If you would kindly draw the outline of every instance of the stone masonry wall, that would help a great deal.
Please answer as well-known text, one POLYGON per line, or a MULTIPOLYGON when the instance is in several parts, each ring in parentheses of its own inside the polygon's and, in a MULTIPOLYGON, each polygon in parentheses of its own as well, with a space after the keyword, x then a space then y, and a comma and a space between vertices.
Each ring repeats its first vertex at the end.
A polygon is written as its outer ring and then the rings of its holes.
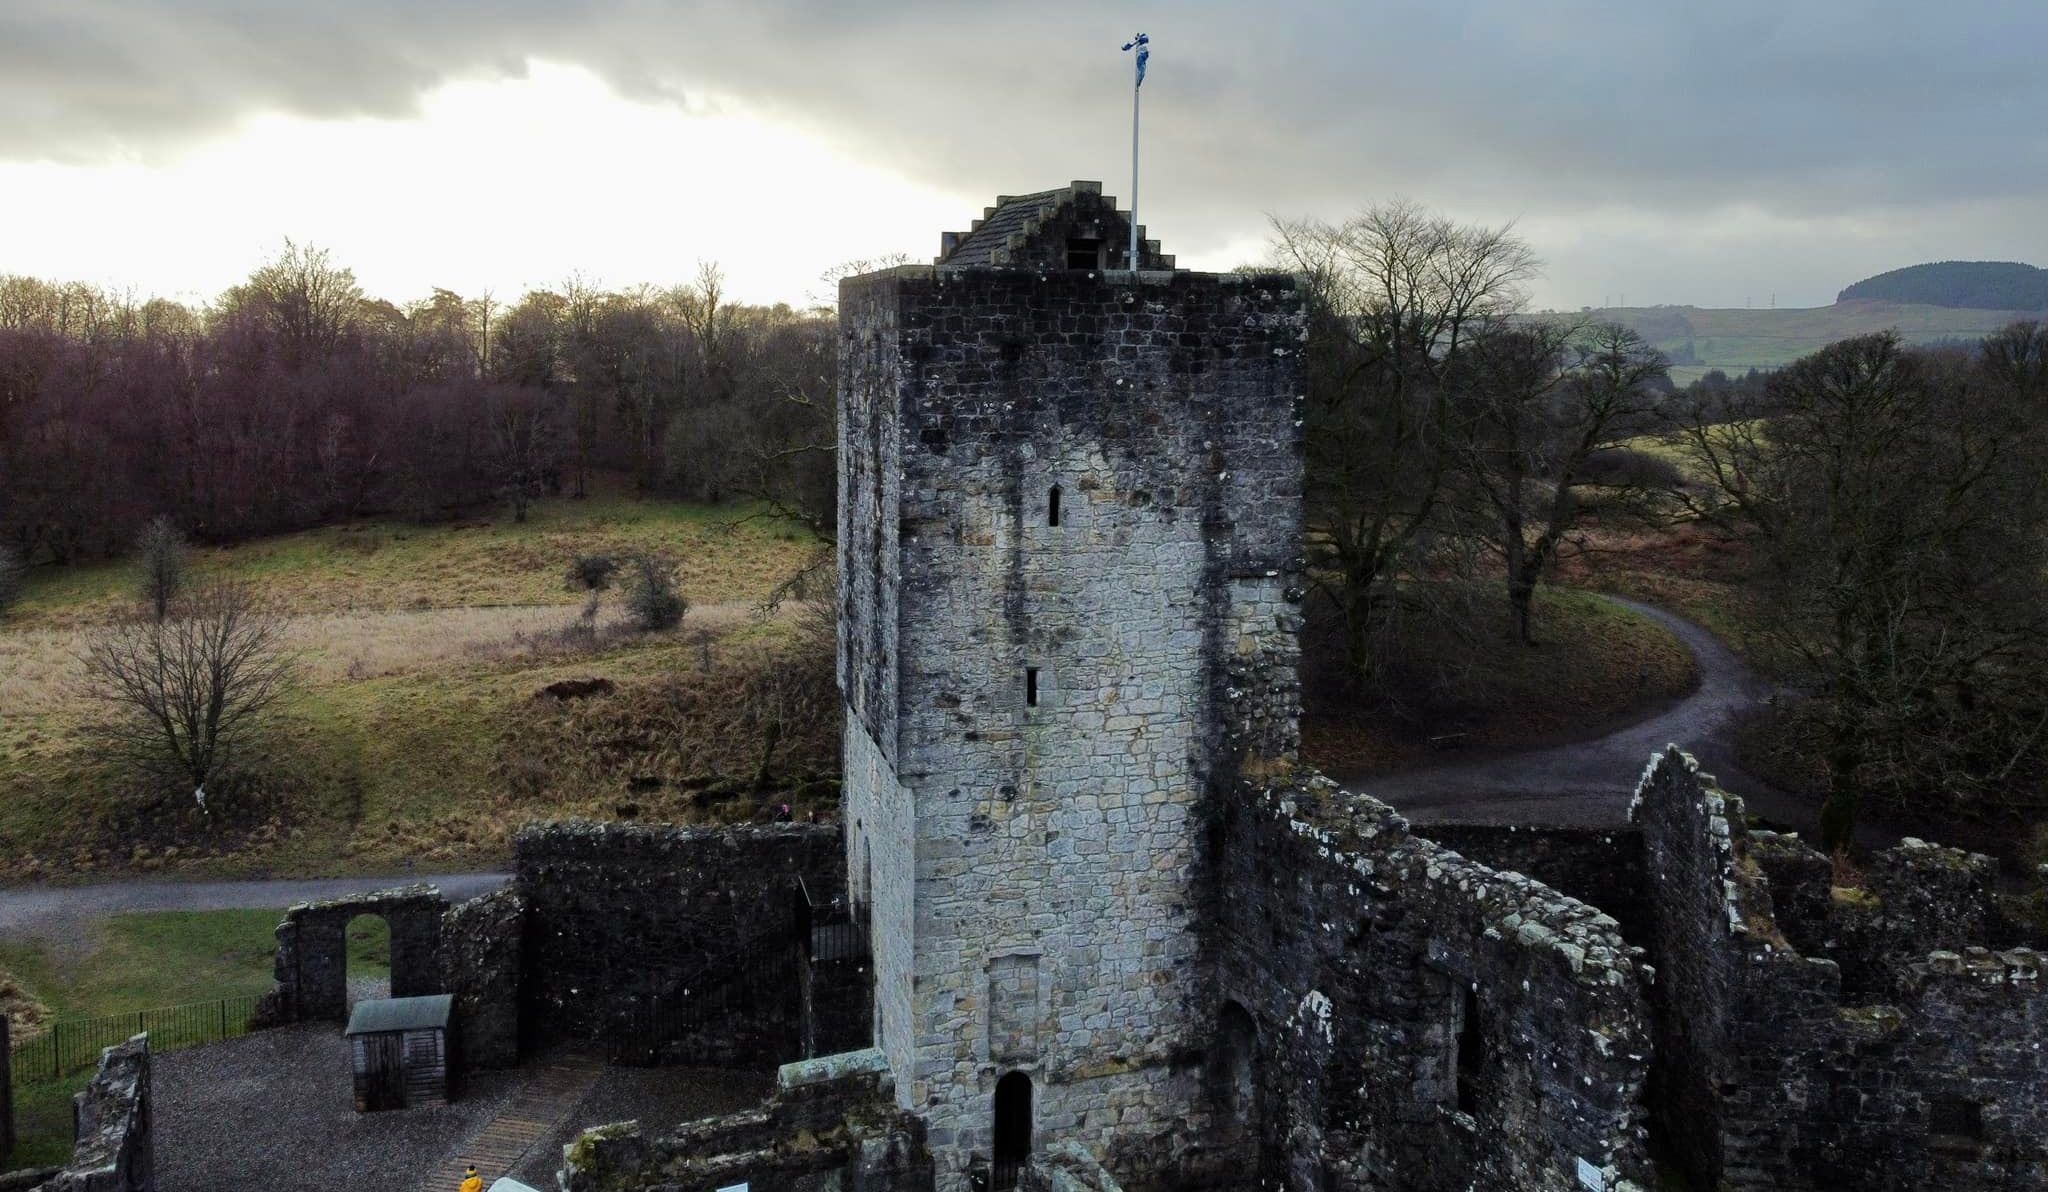
MULTIPOLYGON (((755 948, 790 944, 796 880, 803 877, 816 897, 831 898, 844 890, 845 859, 839 831, 830 825, 786 824, 717 828, 566 822, 529 826, 515 841, 517 887, 528 901, 523 956, 522 1018, 534 1029, 570 1036, 614 1038, 650 998, 671 996, 686 983, 698 989, 741 971, 755 948)), ((799 1032, 794 984, 763 991, 749 1024, 760 1038, 795 1041, 799 1032)), ((728 1057, 749 1062, 792 1058, 792 1054, 728 1057)))
POLYGON ((445 904, 437 887, 416 885, 379 892, 299 904, 288 909, 276 930, 277 947, 275 965, 277 1014, 284 1021, 343 1019, 348 1015, 346 930, 350 922, 363 914, 383 918, 389 926, 391 997, 423 996, 444 992, 439 941, 445 904))
POLYGON ((151 1058, 146 1035, 138 1035, 127 1042, 105 1050, 94 1078, 75 1096, 77 1135, 71 1162, 39 1188, 38 1192, 156 1192, 152 1130, 151 1058))
POLYGON ((1651 929, 1647 908, 1641 833, 1633 829, 1532 827, 1483 825, 1431 825, 1420 830, 1430 839, 1488 867, 1518 872, 1610 914, 1620 925, 1624 938, 1635 945, 1646 945, 1651 929))
MULTIPOLYGON (((1307 773, 1291 783, 1241 792, 1217 827, 1217 993, 1226 1015, 1238 1006, 1255 1024, 1250 1103, 1237 1109, 1259 1131, 1258 1187, 1323 1192, 1400 1189, 1560 1192, 1633 1187, 1647 1173, 1642 1098, 1649 1070, 1650 1028, 1639 956, 1604 913, 1519 874, 1494 871, 1416 835, 1386 806, 1307 773)), ((1211 1087, 1227 1091, 1244 1077, 1219 1072, 1211 1087)), ((1254 1187, 1244 1175, 1217 1187, 1254 1187)))
POLYGON ((930 1121, 941 1188, 961 1188, 971 1157, 990 1153, 992 1088, 1011 1069, 1031 1076, 1040 1137, 1137 1154, 1144 1129, 1166 1141, 1202 1129, 1198 1077, 1176 1059, 1201 1047, 1203 975, 1194 898, 1203 835, 1196 814, 1213 777, 1293 753, 1300 474, 1300 302, 1290 278, 1153 274, 1113 284, 1087 272, 900 269, 842 285, 842 384, 844 679, 851 713, 847 751, 851 865, 873 875, 881 1044, 899 1074, 898 1098, 930 1121))
POLYGON ((932 1166, 920 1120, 896 1108, 886 1060, 879 1051, 865 1050, 784 1065, 778 1073, 778 1090, 761 1109, 686 1124, 667 1136, 648 1137, 635 1121, 589 1130, 567 1148, 559 1183, 564 1192, 709 1192, 743 1183, 755 1192, 932 1192, 932 1166))
POLYGON ((1911 841, 1872 860, 1870 890, 1819 890, 1827 863, 1790 837, 1748 832, 1740 800, 1718 791, 1690 758, 1674 749, 1653 763, 1631 813, 1642 828, 1652 885, 1660 1045, 1656 1108, 1697 1182, 1724 1189, 2048 1189, 2048 1000, 2038 953, 2021 946, 1997 951, 1967 941, 1999 939, 2003 930, 1988 902, 1988 860, 1911 841), (1783 928, 1773 898, 1786 902, 1783 928))
POLYGON ((520 995, 527 900, 517 887, 507 887, 449 908, 444 916, 442 938, 445 990, 453 996, 457 1054, 463 1068, 502 1068, 516 1065, 520 1057, 520 995))

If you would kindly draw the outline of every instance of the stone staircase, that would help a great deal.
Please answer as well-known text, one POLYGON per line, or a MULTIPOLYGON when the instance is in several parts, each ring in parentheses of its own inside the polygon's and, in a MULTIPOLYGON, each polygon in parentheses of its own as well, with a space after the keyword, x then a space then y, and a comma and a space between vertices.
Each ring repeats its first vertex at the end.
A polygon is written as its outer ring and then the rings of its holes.
MULTIPOLYGON (((604 1059, 594 1054, 572 1051, 555 1054, 538 1063, 537 1076, 515 1095, 457 1154, 454 1170, 459 1173, 465 1165, 474 1164, 487 1185, 510 1173, 535 1145, 555 1129, 582 1101, 605 1068, 604 1059)), ((448 1192, 459 1180, 442 1173, 424 1186, 422 1192, 448 1192)))

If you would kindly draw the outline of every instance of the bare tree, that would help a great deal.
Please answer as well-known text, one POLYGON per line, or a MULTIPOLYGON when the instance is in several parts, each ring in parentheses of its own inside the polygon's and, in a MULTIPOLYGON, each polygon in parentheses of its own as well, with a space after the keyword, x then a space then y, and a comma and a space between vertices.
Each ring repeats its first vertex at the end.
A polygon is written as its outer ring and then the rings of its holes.
POLYGON ((1456 562, 1460 541, 1442 532, 1450 467, 1446 370, 1475 334, 1503 325, 1523 302, 1522 285, 1536 275, 1539 263, 1512 229, 1462 225, 1405 201, 1376 206, 1339 225, 1311 221, 1275 222, 1274 247, 1280 265, 1306 278, 1311 311, 1305 509, 1312 576, 1339 613, 1348 668, 1357 679, 1369 679, 1402 600, 1400 578, 1440 572, 1456 562))
POLYGON ((364 296, 351 270, 335 264, 327 250, 298 244, 288 239, 281 254, 252 273, 248 281, 225 296, 225 304, 247 308, 270 329, 290 364, 301 367, 333 356, 360 317, 364 296))
POLYGON ((25 577, 25 567, 18 552, 8 544, 0 543, 0 614, 4 614, 11 605, 19 598, 25 577))
POLYGON ((1580 545, 1576 537, 1591 513, 1598 511, 1606 521, 1649 515, 1659 500, 1643 472, 1594 466, 1618 439, 1648 430, 1660 402, 1656 386, 1667 374, 1666 360, 1634 331, 1615 324, 1581 328, 1557 322, 1532 322, 1490 330, 1470 339, 1453 363, 1456 380, 1451 436, 1468 500, 1463 503, 1469 530, 1495 554, 1504 569, 1513 627, 1520 642, 1531 643, 1534 594, 1548 571, 1564 551, 1580 545))
POLYGON ((489 458, 498 483, 498 492, 510 503, 516 523, 525 523, 532 500, 541 493, 545 475, 555 460, 557 436, 552 398, 541 390, 512 386, 495 386, 485 394, 489 458))
POLYGON ((137 550, 142 598, 159 622, 163 621, 185 583, 188 559, 184 536, 169 515, 159 515, 147 523, 138 537, 137 550))
POLYGON ((1909 351, 1894 332, 1840 341, 1774 374, 1762 394, 1727 412, 1726 422, 1696 416, 1685 436, 1694 460, 1715 480, 1719 502, 1703 511, 1748 542, 1769 614, 1761 636, 1806 672, 1825 718, 1828 788, 1820 819, 1824 845, 1831 850, 1849 845, 1866 787, 1904 798, 1997 799, 2039 783, 2048 761, 2048 700, 2039 678, 2048 662, 2048 604, 2040 578, 2048 568, 2048 437, 2041 418, 2048 394, 2048 337, 2018 327, 1988 343, 1979 358, 1909 351))
POLYGON ((295 668, 285 649, 285 622, 240 586, 219 582, 199 588, 177 603, 165 620, 126 620, 92 632, 81 656, 88 691, 104 711, 93 729, 106 754, 164 782, 189 782, 197 790, 227 771, 235 757, 293 687, 295 668))

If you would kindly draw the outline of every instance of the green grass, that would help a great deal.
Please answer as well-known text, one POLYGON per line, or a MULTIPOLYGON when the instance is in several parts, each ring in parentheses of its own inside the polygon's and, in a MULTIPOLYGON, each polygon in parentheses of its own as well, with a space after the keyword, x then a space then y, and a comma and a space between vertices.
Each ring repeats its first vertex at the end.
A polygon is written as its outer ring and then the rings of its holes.
MULTIPOLYGON (((272 988, 275 927, 282 913, 268 909, 198 912, 164 912, 114 915, 93 925, 84 939, 55 945, 39 941, 0 941, 0 965, 60 1020, 122 1014, 163 1007, 257 995, 272 988)), ((90 1066, 49 1079, 23 1081, 15 1086, 17 1126, 21 1141, 10 1164, 28 1167, 58 1165, 69 1160, 71 1145, 71 1097, 92 1075, 90 1066)), ((351 969, 356 972, 359 951, 352 946, 351 969)), ((363 958, 374 969, 374 962, 366 945, 363 958)))
POLYGON ((1726 309, 1687 307, 1617 308, 1590 312, 1596 317, 1633 327, 1657 348, 1682 360, 1688 348, 1696 363, 1673 366, 1672 379, 1683 386, 1716 367, 1731 374, 1782 367, 1835 341, 1894 328, 1910 343, 1926 343, 1948 338, 1975 340, 1996 332, 2017 319, 2040 316, 2028 313, 1869 302, 1858 302, 1814 308, 1759 309, 1726 309))
POLYGON ((114 915, 94 925, 82 947, 70 942, 59 948, 43 941, 0 941, 0 965, 60 1017, 86 1017, 263 993, 271 987, 276 928, 282 910, 230 910, 197 912, 157 912, 114 915))

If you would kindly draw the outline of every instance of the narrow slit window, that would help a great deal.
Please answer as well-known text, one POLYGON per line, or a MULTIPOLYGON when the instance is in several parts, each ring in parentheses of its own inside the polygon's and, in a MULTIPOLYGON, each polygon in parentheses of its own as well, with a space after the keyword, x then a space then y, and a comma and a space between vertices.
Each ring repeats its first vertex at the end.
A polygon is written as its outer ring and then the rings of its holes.
POLYGON ((1027 706, 1034 707, 1038 705, 1039 685, 1039 667, 1027 667, 1025 671, 1025 693, 1027 706))
POLYGON ((1070 238, 1067 243, 1067 265, 1068 269, 1087 270, 1097 270, 1102 268, 1102 251, 1103 241, 1098 239, 1078 238, 1070 238))
POLYGON ((1048 524, 1053 527, 1060 527, 1062 518, 1062 509, 1061 505, 1062 491, 1061 487, 1057 484, 1050 487, 1048 502, 1048 524))
POLYGON ((1456 1043, 1455 1093, 1457 1109, 1467 1114, 1475 1113, 1479 1100, 1479 1086, 1487 1057, 1481 1021, 1481 1010, 1476 990, 1468 987, 1464 994, 1456 1043))

